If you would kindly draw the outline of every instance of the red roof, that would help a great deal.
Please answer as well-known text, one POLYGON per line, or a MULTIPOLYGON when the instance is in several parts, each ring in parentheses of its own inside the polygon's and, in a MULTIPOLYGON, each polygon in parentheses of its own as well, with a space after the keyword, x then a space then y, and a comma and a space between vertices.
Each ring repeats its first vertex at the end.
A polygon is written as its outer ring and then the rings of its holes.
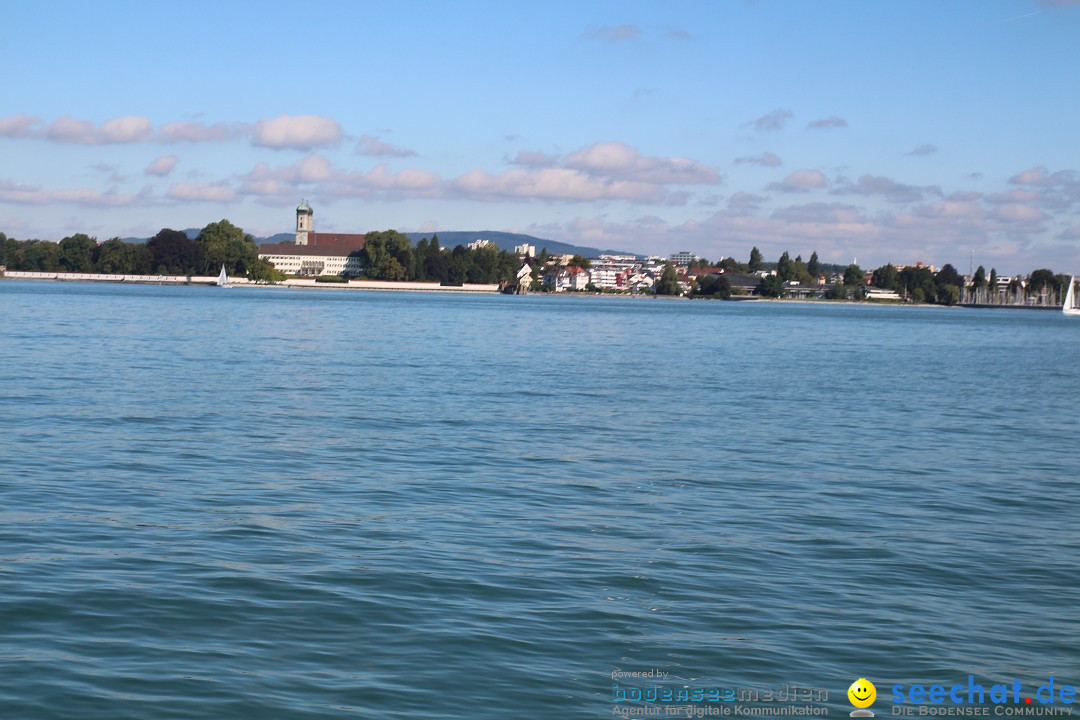
POLYGON ((365 241, 365 234, 351 234, 316 232, 310 232, 308 235, 308 245, 326 248, 357 250, 363 248, 365 241))
POLYGON ((258 246, 259 255, 313 256, 333 256, 343 257, 349 255, 357 250, 347 248, 327 246, 299 245, 291 244, 263 244, 258 246))
POLYGON ((265 244, 259 246, 259 252, 263 255, 326 256, 346 256, 363 248, 365 243, 365 234, 353 234, 314 232, 309 232, 307 245, 285 244, 265 244))

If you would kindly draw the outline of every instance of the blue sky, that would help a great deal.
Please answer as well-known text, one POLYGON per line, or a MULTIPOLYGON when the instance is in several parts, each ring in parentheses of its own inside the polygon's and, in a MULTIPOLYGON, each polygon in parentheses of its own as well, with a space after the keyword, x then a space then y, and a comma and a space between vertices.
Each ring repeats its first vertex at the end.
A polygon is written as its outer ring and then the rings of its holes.
POLYGON ((316 230, 512 230, 564 241, 657 254, 689 249, 707 257, 746 257, 754 244, 771 260, 783 251, 872 267, 888 262, 952 263, 966 273, 969 259, 1008 274, 1048 266, 1060 272, 1080 271, 1080 0, 871 1, 479 2, 9 2, 0 29, 0 230, 13 237, 55 239, 80 231, 102 238, 152 234, 163 227, 198 227, 225 217, 257 236, 292 230, 295 207, 304 197, 314 206, 316 230))

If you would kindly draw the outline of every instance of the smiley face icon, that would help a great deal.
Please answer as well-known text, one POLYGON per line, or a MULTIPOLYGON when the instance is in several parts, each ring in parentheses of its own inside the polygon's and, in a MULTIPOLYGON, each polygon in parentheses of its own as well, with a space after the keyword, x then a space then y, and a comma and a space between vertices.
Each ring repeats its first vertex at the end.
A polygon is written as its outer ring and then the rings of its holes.
POLYGON ((847 693, 850 703, 857 708, 866 708, 873 704, 876 698, 876 688, 871 682, 864 678, 858 678, 849 688, 847 693))

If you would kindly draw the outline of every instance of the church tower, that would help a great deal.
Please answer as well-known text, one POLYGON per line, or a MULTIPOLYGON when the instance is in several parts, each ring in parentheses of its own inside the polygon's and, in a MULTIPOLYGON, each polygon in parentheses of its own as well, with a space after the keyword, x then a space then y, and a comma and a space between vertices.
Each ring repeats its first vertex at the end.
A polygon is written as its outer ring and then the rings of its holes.
POLYGON ((312 229, 313 209, 304 200, 296 209, 296 230, 295 245, 308 245, 308 236, 312 229))

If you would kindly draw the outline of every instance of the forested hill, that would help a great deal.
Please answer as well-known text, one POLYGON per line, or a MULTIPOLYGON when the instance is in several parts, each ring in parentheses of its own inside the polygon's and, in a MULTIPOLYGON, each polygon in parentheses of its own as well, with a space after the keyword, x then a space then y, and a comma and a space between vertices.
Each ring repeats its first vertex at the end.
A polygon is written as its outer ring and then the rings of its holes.
MULTIPOLYGON (((534 245, 538 254, 546 247, 550 254, 576 254, 585 257, 596 257, 602 254, 633 254, 626 251, 613 249, 603 250, 535 237, 527 234, 498 231, 449 231, 437 233, 442 247, 451 249, 458 245, 465 245, 478 239, 490 240, 501 250, 513 252, 515 246, 525 244, 534 245)), ((295 237, 295 232, 279 233, 269 237, 255 237, 256 244, 292 242, 295 237)), ((414 244, 422 239, 429 240, 434 233, 414 233, 405 233, 414 244)), ((200 229, 190 228, 183 231, 193 240, 199 235, 200 229)), ((125 243, 145 243, 148 238, 122 238, 125 243)))
POLYGON ((437 233, 404 233, 415 243, 422 239, 430 239, 433 234, 437 234, 441 247, 452 248, 458 245, 465 245, 479 239, 490 240, 501 250, 512 252, 516 246, 524 244, 534 245, 538 254, 546 247, 550 254, 574 254, 593 258, 603 254, 633 254, 623 250, 601 250, 593 247, 581 246, 536 237, 525 234, 497 231, 441 231, 437 233))

